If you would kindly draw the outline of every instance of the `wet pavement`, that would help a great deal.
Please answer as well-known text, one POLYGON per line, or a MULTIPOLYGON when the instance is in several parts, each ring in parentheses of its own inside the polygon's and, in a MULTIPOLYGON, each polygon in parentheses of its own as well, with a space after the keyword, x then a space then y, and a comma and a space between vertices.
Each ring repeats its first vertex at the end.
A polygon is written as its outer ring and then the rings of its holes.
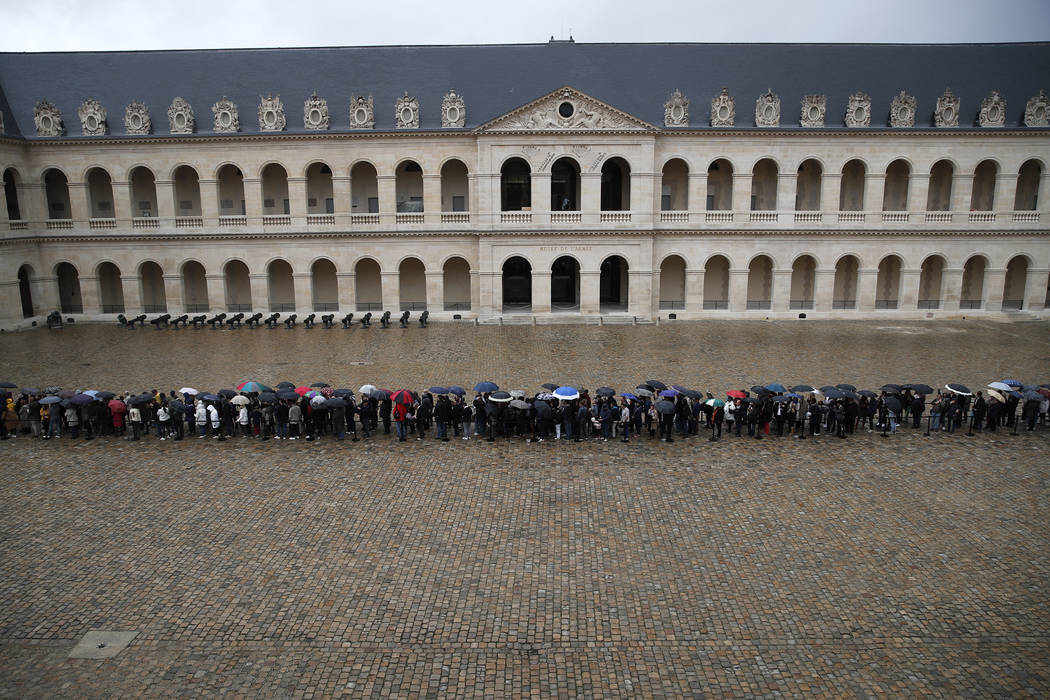
MULTIPOLYGON (((415 697, 882 696, 1045 696, 1050 692, 1050 428, 1032 434, 927 435, 907 429, 886 439, 864 431, 843 441, 836 438, 608 443, 368 442, 183 441, 4 441, 0 519, 0 694, 7 696, 219 695, 415 697), (67 659, 76 642, 90 630, 137 631, 129 646, 111 659, 67 659)), ((649 377, 714 392, 768 381, 878 385, 886 381, 981 384, 1008 376, 1042 383, 1050 372, 1050 323, 941 323, 929 324, 712 322, 640 327, 485 327, 434 325, 425 330, 125 331, 103 325, 0 335, 1 378, 18 382, 104 389, 222 388, 246 379, 420 387, 491 379, 508 388, 536 389, 546 380, 626 389, 649 377)))

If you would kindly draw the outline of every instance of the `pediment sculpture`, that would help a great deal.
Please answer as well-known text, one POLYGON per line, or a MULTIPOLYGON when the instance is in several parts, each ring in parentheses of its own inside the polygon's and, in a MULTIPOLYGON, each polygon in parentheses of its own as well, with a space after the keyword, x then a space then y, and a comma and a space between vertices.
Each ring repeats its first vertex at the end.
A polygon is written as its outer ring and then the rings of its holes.
POLYGON ((546 131, 563 130, 572 131, 595 130, 616 130, 645 131, 654 130, 653 126, 598 100, 569 87, 563 87, 481 126, 483 131, 546 131))
POLYGON ((443 97, 441 108, 441 124, 442 128, 461 128, 465 126, 466 113, 465 102, 462 96, 450 89, 448 93, 443 97))
POLYGON ((905 128, 914 127, 917 107, 917 99, 902 90, 899 94, 894 97, 891 104, 890 115, 890 126, 894 128, 905 128))
POLYGON ((37 136, 46 137, 52 137, 62 135, 64 131, 61 114, 55 105, 43 99, 34 106, 34 120, 37 136))
POLYGON ((193 133, 195 126, 195 117, 191 106, 184 98, 176 97, 168 108, 169 131, 173 134, 188 134, 193 133))
POLYGON ((82 102, 78 109, 78 115, 80 119, 82 127, 82 135, 87 136, 101 136, 105 135, 107 128, 107 115, 105 109, 98 100, 89 97, 82 102))
POLYGON ((959 123, 960 105, 960 98, 952 93, 951 88, 946 88, 944 94, 937 99, 934 116, 934 122, 936 127, 941 128, 949 128, 958 127, 959 123))
POLYGON ((397 129, 415 129, 419 127, 419 103, 417 98, 410 97, 406 91, 403 96, 398 98, 395 108, 395 124, 397 129))
POLYGON ((148 109, 144 103, 140 101, 133 101, 126 106, 124 124, 126 133, 130 135, 147 135, 151 133, 151 120, 148 109))
POLYGON ((664 121, 665 126, 672 127, 681 127, 689 125, 689 101, 677 88, 665 102, 664 121))
POLYGON ((318 96, 315 91, 311 95, 304 103, 304 127, 309 130, 325 130, 329 128, 329 114, 327 100, 318 96))
POLYGON ((1005 100, 998 91, 993 91, 982 102, 978 120, 980 127, 1001 127, 1005 125, 1006 108, 1006 104, 1005 100))
POLYGON ((349 124, 351 128, 358 129, 370 129, 374 127, 374 105, 372 95, 367 97, 361 96, 352 96, 350 100, 349 113, 349 124))
POLYGON ((805 127, 824 127, 826 109, 826 95, 818 94, 804 96, 801 101, 800 126, 805 127))
POLYGON ((779 126, 780 120, 780 110, 781 104, 780 99, 770 88, 766 93, 762 95, 756 100, 755 113, 755 125, 759 127, 775 127, 779 126))
POLYGON ((870 96, 863 92, 858 91, 849 96, 845 117, 845 126, 854 128, 869 127, 871 118, 871 100, 870 96))
MULTIPOLYGON (((1026 105, 1024 117, 1024 125, 1028 127, 1046 127, 1050 118, 1050 104, 1044 90, 1040 90, 1039 94, 1029 99, 1026 105)), ((0 119, 0 127, 2 127, 2 119, 0 119)))
POLYGON ((274 132, 283 131, 286 126, 286 118, 283 104, 278 96, 267 95, 269 96, 261 98, 258 110, 258 120, 260 131, 274 132))
POLYGON ((224 96, 212 106, 212 110, 214 117, 213 130, 218 133, 234 133, 238 132, 240 128, 239 119, 239 113, 236 104, 224 96))
POLYGON ((726 87, 723 87, 718 97, 712 99, 711 104, 710 122, 712 127, 730 127, 734 126, 735 120, 735 100, 730 96, 726 87))

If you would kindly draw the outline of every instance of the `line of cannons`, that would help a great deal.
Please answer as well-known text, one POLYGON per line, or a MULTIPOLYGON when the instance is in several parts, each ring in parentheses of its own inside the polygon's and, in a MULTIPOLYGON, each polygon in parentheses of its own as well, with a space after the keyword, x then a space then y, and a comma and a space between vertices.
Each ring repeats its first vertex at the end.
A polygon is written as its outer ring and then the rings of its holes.
MULTIPOLYGON (((195 329, 201 329, 207 326, 214 330, 223 328, 234 329, 244 328, 256 329, 264 326, 270 330, 284 326, 287 330, 301 326, 310 330, 318 325, 325 329, 334 328, 338 322, 345 329, 350 329, 357 323, 363 328, 370 328, 372 324, 373 314, 369 311, 355 321, 354 313, 348 313, 337 321, 334 314, 319 315, 311 313, 300 321, 296 313, 281 319, 281 313, 275 312, 264 318, 264 313, 255 313, 249 316, 243 313, 229 315, 222 313, 210 317, 206 314, 193 316, 185 314, 177 317, 165 314, 150 319, 144 314, 129 319, 123 314, 118 315, 117 321, 120 326, 132 330, 138 327, 144 327, 147 322, 156 329, 179 328, 191 327, 195 329)), ((383 330, 391 327, 391 311, 385 311, 378 320, 383 330)), ((406 310, 401 315, 399 321, 401 328, 409 328, 411 313, 406 310)), ((428 326, 429 311, 424 310, 417 319, 421 329, 428 326)))

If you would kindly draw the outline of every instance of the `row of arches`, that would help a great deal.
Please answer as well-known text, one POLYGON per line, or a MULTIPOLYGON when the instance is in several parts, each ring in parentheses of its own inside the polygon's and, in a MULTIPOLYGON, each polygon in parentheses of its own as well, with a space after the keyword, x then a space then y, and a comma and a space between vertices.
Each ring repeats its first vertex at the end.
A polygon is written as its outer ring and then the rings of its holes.
MULTIPOLYGON (((953 160, 939 159, 929 170, 925 207, 928 212, 949 211, 960 204, 972 211, 991 211, 996 204, 999 164, 993 159, 982 160, 966 178, 972 180, 968 192, 959 192, 961 172, 953 160)), ((661 169, 660 210, 733 210, 736 175, 733 164, 723 157, 708 164, 706 202, 689 202, 690 167, 683 158, 669 158, 661 169)), ((837 202, 823 202, 825 176, 823 163, 813 157, 802 162, 795 173, 795 211, 816 211, 838 207, 839 212, 865 210, 869 170, 863 159, 848 160, 837 175, 839 183, 837 202)), ((574 157, 564 156, 552 162, 549 194, 551 211, 579 211, 584 206, 580 163, 574 157)), ((500 168, 500 209, 505 212, 532 209, 532 165, 522 157, 510 157, 500 168)), ((631 210, 631 166, 623 157, 606 158, 601 167, 598 207, 603 211, 631 210)), ((442 213, 470 211, 470 176, 465 162, 451 158, 440 167, 440 204, 442 213)), ((424 173, 418 162, 405 159, 396 166, 394 174, 394 206, 397 213, 424 212, 424 173)), ((783 172, 776 160, 764 157, 750 171, 750 210, 776 210, 783 172)), ((306 167, 306 209, 305 214, 333 214, 337 207, 331 166, 319 160, 306 167)), ((350 213, 375 214, 380 212, 379 176, 374 165, 361 160, 351 168, 350 213)), ((228 162, 215 171, 219 216, 243 216, 247 210, 243 170, 228 162)), ((262 214, 287 216, 291 211, 287 170, 278 163, 269 163, 260 170, 262 214)), ((171 173, 175 216, 202 216, 201 177, 191 165, 179 165, 171 173)), ((911 163, 900 157, 885 169, 881 205, 883 211, 907 211, 913 176, 911 163)), ((129 205, 133 217, 149 217, 158 215, 156 175, 142 164, 128 171, 129 205)), ((113 218, 115 209, 112 179, 107 170, 97 165, 84 173, 91 218, 113 218)), ((58 168, 46 168, 41 177, 49 219, 72 218, 68 175, 58 168)), ((1014 211, 1036 210, 1044 167, 1037 159, 1029 159, 1017 170, 1013 206, 1014 211)), ((19 195, 20 173, 8 167, 3 175, 9 220, 22 220, 24 207, 19 195)))

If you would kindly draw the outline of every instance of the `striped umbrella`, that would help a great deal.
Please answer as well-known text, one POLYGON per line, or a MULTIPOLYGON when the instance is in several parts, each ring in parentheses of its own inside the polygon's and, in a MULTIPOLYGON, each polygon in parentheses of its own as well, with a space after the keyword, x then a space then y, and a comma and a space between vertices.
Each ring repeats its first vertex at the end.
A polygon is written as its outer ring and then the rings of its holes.
POLYGON ((235 387, 238 392, 252 392, 259 393, 272 390, 269 387, 259 382, 253 380, 249 380, 241 383, 235 387))

